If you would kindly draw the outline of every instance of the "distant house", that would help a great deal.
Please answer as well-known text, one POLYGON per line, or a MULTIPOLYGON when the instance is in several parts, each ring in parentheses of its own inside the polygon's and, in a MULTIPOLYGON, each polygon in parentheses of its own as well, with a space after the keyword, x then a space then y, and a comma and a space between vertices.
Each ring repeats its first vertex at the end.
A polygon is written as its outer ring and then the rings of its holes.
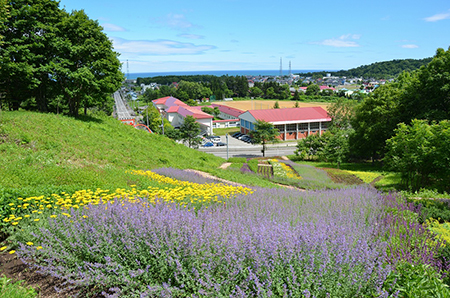
MULTIPOLYGON (((231 107, 219 104, 213 104, 209 106, 206 107, 214 108, 218 108, 220 112, 218 116, 221 120, 213 120, 213 128, 222 128, 235 127, 239 127, 240 123, 238 116, 245 112, 244 111, 231 107)), ((196 107, 191 107, 196 109, 201 110, 202 107, 198 106, 196 107)))
POLYGON ((173 127, 177 128, 181 126, 184 122, 185 117, 189 115, 195 118, 197 123, 199 123, 203 134, 213 134, 213 116, 203 112, 202 111, 190 106, 176 98, 169 96, 168 97, 160 98, 152 101, 153 105, 158 109, 160 113, 163 113, 164 117, 170 122, 173 127))
POLYGON ((274 126, 280 133, 278 137, 281 140, 294 140, 301 139, 313 134, 318 134, 320 135, 328 129, 331 119, 328 115, 327 111, 320 107, 307 107, 305 108, 293 108, 277 109, 255 110, 250 110, 244 113, 239 116, 241 128, 241 132, 247 134, 255 128, 254 126, 257 120, 262 120, 273 124, 274 126))

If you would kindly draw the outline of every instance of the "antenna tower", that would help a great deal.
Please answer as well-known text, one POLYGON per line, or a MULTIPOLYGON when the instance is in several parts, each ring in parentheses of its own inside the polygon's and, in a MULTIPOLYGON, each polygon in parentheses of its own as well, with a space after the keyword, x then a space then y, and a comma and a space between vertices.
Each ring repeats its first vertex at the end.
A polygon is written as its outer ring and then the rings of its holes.
POLYGON ((127 82, 129 79, 129 67, 128 58, 127 61, 127 82))
POLYGON ((282 77, 282 58, 280 58, 280 77, 282 77))
POLYGON ((289 76, 293 75, 292 74, 291 65, 291 61, 289 61, 289 76))

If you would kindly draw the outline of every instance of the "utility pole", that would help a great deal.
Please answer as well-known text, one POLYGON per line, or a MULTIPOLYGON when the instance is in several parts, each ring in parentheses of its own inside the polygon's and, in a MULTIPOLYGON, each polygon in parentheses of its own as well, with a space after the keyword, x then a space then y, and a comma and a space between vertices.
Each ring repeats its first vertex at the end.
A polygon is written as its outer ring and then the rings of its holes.
POLYGON ((226 133, 226 139, 227 153, 227 162, 229 158, 229 153, 228 138, 228 133, 226 133))
POLYGON ((161 112, 161 123, 162 135, 164 135, 164 123, 163 121, 164 117, 163 112, 164 114, 164 109, 162 109, 161 112))

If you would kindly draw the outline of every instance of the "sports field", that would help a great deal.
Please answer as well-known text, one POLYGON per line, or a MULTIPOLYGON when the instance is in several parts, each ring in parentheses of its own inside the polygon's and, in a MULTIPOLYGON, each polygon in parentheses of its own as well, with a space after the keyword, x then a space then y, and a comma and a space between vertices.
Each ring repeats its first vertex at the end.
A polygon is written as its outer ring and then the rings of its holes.
MULTIPOLYGON (((274 104, 275 104, 276 100, 248 100, 244 101, 218 101, 214 102, 214 103, 235 108, 245 111, 250 110, 269 109, 273 108, 274 104)), ((317 103, 311 102, 302 102, 298 102, 299 107, 321 107, 326 110, 330 103, 318 102, 317 103)), ((282 100, 278 101, 280 108, 293 108, 295 104, 295 101, 281 101, 282 100)))

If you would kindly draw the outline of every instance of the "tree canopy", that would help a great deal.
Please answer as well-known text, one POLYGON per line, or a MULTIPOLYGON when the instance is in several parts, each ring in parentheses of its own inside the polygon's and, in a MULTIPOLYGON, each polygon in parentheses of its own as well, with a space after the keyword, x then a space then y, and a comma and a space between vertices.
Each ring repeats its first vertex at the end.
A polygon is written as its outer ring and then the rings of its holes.
MULTIPOLYGON (((414 71, 427 64, 433 59, 431 58, 426 58, 422 59, 397 59, 389 61, 376 62, 369 65, 364 65, 354 68, 347 70, 332 71, 333 76, 346 77, 354 77, 371 78, 382 79, 395 78, 403 72, 405 71, 410 72, 414 71)), ((318 72, 300 73, 301 76, 320 78, 325 76, 331 71, 322 71, 318 72)))
POLYGON ((258 143, 262 145, 263 146, 262 151, 263 156, 265 156, 266 148, 267 150, 266 145, 271 142, 272 143, 276 142, 278 140, 277 137, 279 134, 278 130, 274 128, 274 126, 272 123, 266 122, 262 120, 257 120, 257 121, 254 126, 255 128, 254 130, 250 132, 250 135, 253 139, 254 143, 258 143))
POLYGON ((120 70, 121 65, 117 53, 113 51, 112 44, 97 21, 92 20, 82 11, 75 11, 68 13, 63 9, 59 8, 59 2, 52 0, 20 0, 7 2, 10 10, 0 34, 4 36, 4 43, 0 49, 0 88, 4 95, 1 104, 5 104, 10 109, 14 110, 22 108, 54 112, 62 110, 73 116, 78 115, 80 108, 90 108, 95 107, 111 113, 114 101, 110 95, 118 89, 123 79, 123 75, 120 70))
POLYGON ((201 141, 201 137, 200 139, 199 135, 201 132, 200 124, 196 122, 195 118, 193 116, 187 115, 189 116, 186 116, 183 123, 180 127, 180 132, 182 141, 186 143, 187 143, 190 148, 197 146, 201 141))

